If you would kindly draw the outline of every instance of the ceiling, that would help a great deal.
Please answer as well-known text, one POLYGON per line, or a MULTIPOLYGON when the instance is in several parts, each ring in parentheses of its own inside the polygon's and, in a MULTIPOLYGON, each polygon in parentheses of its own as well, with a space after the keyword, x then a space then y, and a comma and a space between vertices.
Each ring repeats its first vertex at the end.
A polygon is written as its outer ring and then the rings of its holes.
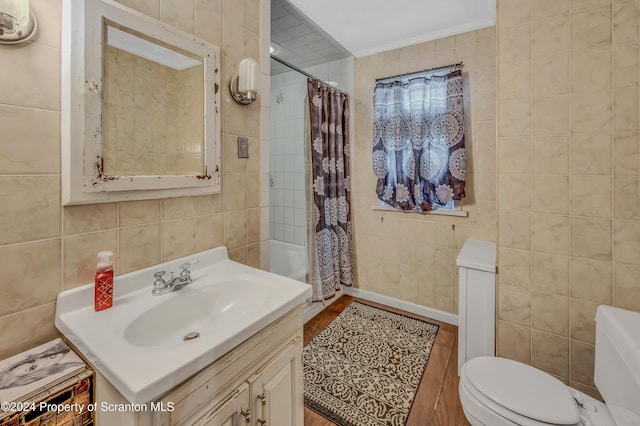
MULTIPOLYGON (((311 20, 294 7, 286 0, 271 0, 271 43, 277 50, 271 54, 300 68, 304 68, 314 65, 325 63, 352 56, 352 54, 343 47, 311 20)), ((291 70, 288 67, 272 60, 271 65, 271 74, 274 75, 291 70)))
MULTIPOLYGON (((292 39, 298 47, 291 47, 292 52, 301 45, 316 48, 320 54, 329 54, 332 40, 338 47, 334 50, 345 49, 354 56, 360 57, 493 25, 495 24, 496 0, 402 0, 396 1, 380 0, 279 0, 272 0, 272 14, 280 14, 283 10, 303 17, 302 22, 292 27, 296 19, 286 15, 272 16, 272 40, 289 46, 292 39), (287 41, 281 30, 294 37, 287 41), (305 32, 316 27, 321 33, 305 32), (323 38, 323 32, 329 39, 323 38)), ((312 53, 305 52, 306 57, 311 60, 312 53)))

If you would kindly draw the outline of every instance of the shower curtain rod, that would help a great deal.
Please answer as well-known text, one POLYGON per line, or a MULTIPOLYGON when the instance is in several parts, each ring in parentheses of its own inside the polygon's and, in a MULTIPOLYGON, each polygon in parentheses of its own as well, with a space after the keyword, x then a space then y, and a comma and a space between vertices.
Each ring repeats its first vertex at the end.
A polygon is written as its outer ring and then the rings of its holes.
POLYGON ((460 70, 463 66, 463 62, 453 64, 439 67, 435 67, 418 71, 394 75, 376 79, 376 83, 381 81, 390 79, 399 78, 411 75, 415 75, 435 71, 439 71, 443 70, 448 69, 452 70, 460 68, 460 70))
POLYGON ((327 84, 324 80, 320 79, 305 71, 279 58, 273 55, 270 55, 271 59, 272 59, 308 77, 309 78, 316 80, 320 83, 323 84, 327 84))

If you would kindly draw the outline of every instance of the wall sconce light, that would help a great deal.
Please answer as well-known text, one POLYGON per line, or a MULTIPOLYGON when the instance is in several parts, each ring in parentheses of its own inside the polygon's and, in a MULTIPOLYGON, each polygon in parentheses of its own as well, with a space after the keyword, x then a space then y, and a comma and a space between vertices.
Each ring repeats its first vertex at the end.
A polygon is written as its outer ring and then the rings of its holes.
POLYGON ((248 105, 254 102, 257 98, 259 90, 259 79, 260 75, 258 63, 254 59, 246 58, 241 61, 239 65, 239 73, 233 77, 230 83, 230 91, 232 96, 235 101, 243 105, 248 105))
POLYGON ((0 0, 0 44, 18 44, 30 40, 36 34, 37 26, 37 22, 34 14, 30 11, 29 4, 29 0, 0 0))

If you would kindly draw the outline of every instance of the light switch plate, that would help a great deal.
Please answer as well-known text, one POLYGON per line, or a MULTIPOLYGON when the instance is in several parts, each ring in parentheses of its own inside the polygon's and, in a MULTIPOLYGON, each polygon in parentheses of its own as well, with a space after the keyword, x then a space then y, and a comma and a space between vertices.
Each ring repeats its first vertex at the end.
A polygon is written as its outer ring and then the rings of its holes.
POLYGON ((246 137, 239 137, 237 138, 238 148, 238 158, 247 158, 249 157, 248 146, 248 138, 246 137))

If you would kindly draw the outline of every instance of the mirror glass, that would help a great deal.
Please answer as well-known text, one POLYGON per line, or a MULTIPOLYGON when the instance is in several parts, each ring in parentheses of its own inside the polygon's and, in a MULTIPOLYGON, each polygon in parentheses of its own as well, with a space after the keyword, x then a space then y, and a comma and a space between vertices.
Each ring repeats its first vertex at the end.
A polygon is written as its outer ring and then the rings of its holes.
POLYGON ((178 174, 203 174, 203 157, 204 131, 202 122, 204 103, 203 88, 204 65, 201 58, 108 20, 104 20, 103 31, 103 76, 103 140, 104 174, 108 176, 128 176, 178 174))
POLYGON ((131 9, 113 0, 63 0, 62 77, 62 205, 69 205, 211 194, 220 193, 220 47, 131 9))

